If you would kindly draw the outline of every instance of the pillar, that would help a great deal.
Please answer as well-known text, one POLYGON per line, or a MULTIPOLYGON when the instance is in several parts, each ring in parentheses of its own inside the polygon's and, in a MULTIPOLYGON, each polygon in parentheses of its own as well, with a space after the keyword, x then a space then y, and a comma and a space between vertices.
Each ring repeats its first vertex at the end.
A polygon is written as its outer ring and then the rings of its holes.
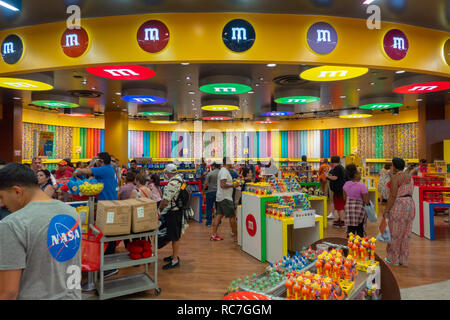
POLYGON ((105 121, 105 151, 114 156, 120 160, 121 165, 128 164, 128 113, 121 111, 105 111, 104 115, 105 121))
POLYGON ((0 158, 8 163, 9 162, 14 162, 21 163, 22 159, 22 105, 21 100, 13 100, 14 94, 11 90, 4 90, 0 95, 0 158))
POLYGON ((424 102, 419 105, 419 130, 418 134, 419 154, 419 158, 427 159, 427 162, 432 162, 435 160, 444 160, 444 140, 450 140, 450 119, 448 109, 448 105, 446 105, 446 99, 445 94, 439 93, 428 94, 424 102))

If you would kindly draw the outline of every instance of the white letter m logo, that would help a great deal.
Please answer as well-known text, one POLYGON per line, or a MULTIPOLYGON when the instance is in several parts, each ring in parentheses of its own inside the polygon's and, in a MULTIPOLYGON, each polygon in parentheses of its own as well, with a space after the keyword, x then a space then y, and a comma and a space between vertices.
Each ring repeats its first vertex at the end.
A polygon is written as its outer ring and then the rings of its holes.
POLYGON ((331 35, 329 30, 317 30, 317 36, 318 34, 317 42, 331 42, 331 35))
POLYGON ((246 29, 244 28, 232 28, 232 40, 236 40, 238 41, 243 40, 247 40, 246 29))
POLYGON ((3 50, 3 54, 10 54, 15 52, 14 50, 14 46, 12 42, 6 42, 8 43, 4 43, 3 50))
POLYGON ((156 28, 146 28, 145 31, 145 41, 146 41, 150 40, 155 41, 159 40, 159 30, 156 28))
POLYGON ((135 76, 139 75, 139 74, 131 70, 127 69, 112 69, 110 70, 105 70, 105 72, 107 72, 111 74, 113 76, 129 76, 133 75, 135 76))
POLYGON ((393 37, 393 43, 394 41, 393 47, 394 49, 405 50, 405 42, 403 38, 399 37, 393 37))

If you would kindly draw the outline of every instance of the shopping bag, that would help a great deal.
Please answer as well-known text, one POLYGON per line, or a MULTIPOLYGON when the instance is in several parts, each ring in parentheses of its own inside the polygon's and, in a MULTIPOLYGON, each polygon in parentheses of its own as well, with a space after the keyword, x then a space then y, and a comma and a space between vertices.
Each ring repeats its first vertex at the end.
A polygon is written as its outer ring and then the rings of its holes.
POLYGON ((369 205, 365 205, 365 210, 369 221, 374 222, 378 221, 377 220, 377 216, 374 205, 371 200, 369 205))
POLYGON ((100 258, 101 260, 100 251, 100 240, 103 235, 99 229, 94 226, 94 227, 89 229, 88 233, 82 235, 82 242, 81 246, 82 250, 82 254, 81 258, 82 262, 82 271, 86 271, 90 272, 99 270, 100 266, 100 258), (97 236, 93 234, 93 228, 95 228, 98 232, 97 236))
POLYGON ((166 217, 163 215, 161 215, 159 221, 160 219, 161 224, 158 231, 158 249, 160 249, 167 245, 169 242, 169 241, 167 237, 167 226, 166 217))
POLYGON ((390 243, 391 241, 391 237, 387 219, 383 219, 379 227, 379 232, 376 238, 377 241, 385 242, 386 243, 390 243))

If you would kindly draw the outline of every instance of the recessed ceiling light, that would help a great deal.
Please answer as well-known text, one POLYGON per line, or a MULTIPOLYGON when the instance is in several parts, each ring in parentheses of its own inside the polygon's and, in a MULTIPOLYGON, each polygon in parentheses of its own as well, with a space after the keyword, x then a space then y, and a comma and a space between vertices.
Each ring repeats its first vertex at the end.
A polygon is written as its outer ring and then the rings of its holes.
POLYGON ((13 99, 18 100, 22 99, 19 97, 14 97, 13 99))
POLYGON ((372 82, 371 81, 370 85, 374 85, 376 83, 372 82))
POLYGON ((274 63, 271 63, 267 64, 267 67, 274 67, 277 65, 274 63))
POLYGON ((188 86, 191 86, 193 84, 191 83, 187 83, 188 86))
POLYGON ((121 95, 121 92, 116 92, 116 95, 121 95))
POLYGON ((254 85, 257 87, 260 85, 258 83, 254 85))
POLYGON ((262 81, 265 79, 262 77, 260 77, 259 80, 262 81))
POLYGON ((360 91, 362 89, 358 88, 357 87, 357 91, 360 91))
POLYGON ((344 96, 340 96, 340 98, 346 98, 346 96, 342 95, 344 96))
POLYGON ((405 73, 405 71, 403 70, 397 70, 399 71, 394 72, 398 74, 405 73))
POLYGON ((423 99, 416 99, 417 102, 419 102, 423 101, 423 99))
POLYGON ((250 91, 247 93, 252 94, 254 93, 254 91, 250 91))
POLYGON ((87 80, 85 78, 82 82, 82 84, 86 85, 87 84, 87 80))
POLYGON ((96 88, 94 87, 90 88, 93 90, 96 90, 96 88))
POLYGON ((195 94, 195 93, 196 92, 192 91, 187 92, 192 95, 195 94))
POLYGON ((186 80, 190 80, 190 76, 186 76, 186 80))
POLYGON ((181 63, 181 65, 185 65, 183 66, 188 65, 191 63, 185 62, 181 63))

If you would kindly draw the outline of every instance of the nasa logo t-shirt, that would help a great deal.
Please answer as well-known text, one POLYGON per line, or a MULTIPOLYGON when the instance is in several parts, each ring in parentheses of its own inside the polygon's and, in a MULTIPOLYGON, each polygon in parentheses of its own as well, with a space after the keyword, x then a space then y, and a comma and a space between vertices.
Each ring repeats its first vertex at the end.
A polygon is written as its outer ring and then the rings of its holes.
POLYGON ((35 300, 44 299, 81 299, 81 231, 79 217, 75 209, 59 201, 49 201, 47 202, 32 202, 20 210, 9 215, 0 222, 0 270, 13 270, 22 269, 18 299, 31 299, 35 300))

